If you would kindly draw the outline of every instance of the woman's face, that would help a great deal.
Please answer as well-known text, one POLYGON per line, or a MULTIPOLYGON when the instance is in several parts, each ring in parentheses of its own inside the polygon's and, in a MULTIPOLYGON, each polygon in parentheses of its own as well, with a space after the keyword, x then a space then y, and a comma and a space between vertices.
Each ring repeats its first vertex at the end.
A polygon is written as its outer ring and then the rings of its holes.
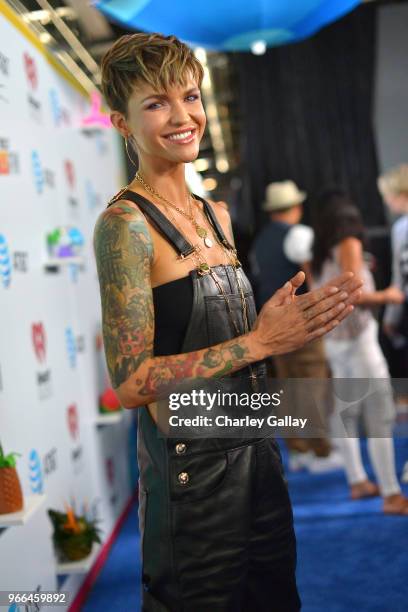
POLYGON ((194 78, 187 78, 185 86, 178 85, 172 86, 167 92, 157 92, 149 84, 137 86, 129 100, 126 124, 133 137, 139 157, 143 162, 143 157, 158 157, 174 163, 189 162, 197 158, 199 151, 199 144, 203 135, 206 123, 206 119, 199 88, 194 78))

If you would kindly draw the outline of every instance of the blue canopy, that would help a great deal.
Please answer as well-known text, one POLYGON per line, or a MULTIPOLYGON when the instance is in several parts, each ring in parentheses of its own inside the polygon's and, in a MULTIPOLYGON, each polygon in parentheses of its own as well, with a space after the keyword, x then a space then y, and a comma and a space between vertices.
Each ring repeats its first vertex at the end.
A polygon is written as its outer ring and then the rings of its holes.
POLYGON ((152 32, 159 32, 166 35, 173 34, 193 46, 201 46, 211 50, 228 51, 242 51, 249 50, 254 42, 262 40, 269 46, 276 46, 308 37, 325 25, 347 13, 360 4, 362 0, 206 0, 202 1, 198 0, 97 0, 96 6, 109 18, 120 23, 128 28, 152 32))

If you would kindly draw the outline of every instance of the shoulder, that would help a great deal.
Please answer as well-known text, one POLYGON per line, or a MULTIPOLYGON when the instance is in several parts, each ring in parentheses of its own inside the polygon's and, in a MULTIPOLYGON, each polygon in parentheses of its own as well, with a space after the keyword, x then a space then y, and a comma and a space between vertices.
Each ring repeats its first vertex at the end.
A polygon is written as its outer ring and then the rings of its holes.
POLYGON ((342 240, 337 246, 340 251, 344 252, 348 251, 352 253, 362 253, 363 249, 361 240, 355 237, 349 237, 342 240))
POLYGON ((125 200, 121 200, 113 204, 100 213, 95 225, 93 238, 95 251, 96 255, 98 251, 98 246, 102 243, 106 244, 110 241, 115 241, 115 246, 120 247, 130 243, 145 247, 150 258, 153 252, 153 245, 146 219, 135 203, 125 200))
POLYGON ((222 218, 229 219, 230 217, 228 204, 224 201, 216 201, 216 202, 207 198, 206 199, 206 200, 210 205, 213 209, 217 216, 218 217, 222 219, 222 218))

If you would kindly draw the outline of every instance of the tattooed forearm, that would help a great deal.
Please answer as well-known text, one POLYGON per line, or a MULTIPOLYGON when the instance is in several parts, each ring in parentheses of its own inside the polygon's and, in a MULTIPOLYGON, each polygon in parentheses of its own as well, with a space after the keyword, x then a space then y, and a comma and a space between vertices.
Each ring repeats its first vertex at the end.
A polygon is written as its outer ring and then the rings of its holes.
POLYGON ((255 360, 250 348, 250 344, 247 340, 248 336, 242 336, 210 348, 183 354, 150 359, 138 369, 138 373, 134 380, 134 386, 131 392, 134 398, 143 396, 149 402, 174 389, 178 384, 199 378, 216 378, 226 375, 251 363, 255 360))

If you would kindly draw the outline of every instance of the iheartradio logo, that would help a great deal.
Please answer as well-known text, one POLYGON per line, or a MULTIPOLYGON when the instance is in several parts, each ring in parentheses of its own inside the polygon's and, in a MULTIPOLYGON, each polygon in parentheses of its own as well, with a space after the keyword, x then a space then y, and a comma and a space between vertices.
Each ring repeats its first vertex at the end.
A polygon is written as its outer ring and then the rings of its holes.
POLYGON ((75 172, 73 164, 70 160, 65 160, 64 165, 66 179, 70 188, 73 189, 75 185, 75 172))
POLYGON ((45 361, 46 355, 46 338, 43 323, 32 323, 32 338, 34 350, 37 358, 41 363, 45 361))
POLYGON ((73 440, 77 439, 79 435, 79 421, 77 408, 76 404, 73 404, 67 407, 67 421, 68 429, 73 440))
POLYGON ((37 89, 38 81, 37 70, 35 62, 33 58, 25 51, 23 58, 24 58, 24 64, 27 78, 32 88, 33 89, 37 89))

